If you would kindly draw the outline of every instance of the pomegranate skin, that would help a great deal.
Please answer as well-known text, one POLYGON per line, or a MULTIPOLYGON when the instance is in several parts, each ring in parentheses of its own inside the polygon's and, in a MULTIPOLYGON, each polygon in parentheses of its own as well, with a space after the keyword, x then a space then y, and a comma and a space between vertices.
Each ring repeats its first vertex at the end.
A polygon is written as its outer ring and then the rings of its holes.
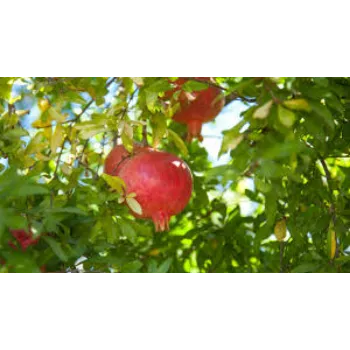
MULTIPOLYGON (((124 164, 124 162, 132 156, 132 154, 128 152, 124 146, 122 145, 117 145, 117 146, 113 148, 106 158, 104 166, 104 172, 109 175, 113 175, 116 176, 119 168, 124 164)), ((149 147, 145 147, 140 144, 135 142, 133 151, 135 155, 136 154, 139 153, 143 151, 149 150, 149 147)))
POLYGON ((126 184, 127 188, 127 194, 132 193, 136 194, 135 198, 141 206, 142 210, 142 215, 132 212, 135 217, 146 219, 152 219, 155 225, 156 231, 164 231, 169 229, 169 221, 171 216, 179 213, 185 208, 189 201, 191 196, 193 183, 191 171, 184 161, 172 154, 158 151, 143 152, 136 155, 123 165, 118 172, 118 176, 122 178, 126 184))

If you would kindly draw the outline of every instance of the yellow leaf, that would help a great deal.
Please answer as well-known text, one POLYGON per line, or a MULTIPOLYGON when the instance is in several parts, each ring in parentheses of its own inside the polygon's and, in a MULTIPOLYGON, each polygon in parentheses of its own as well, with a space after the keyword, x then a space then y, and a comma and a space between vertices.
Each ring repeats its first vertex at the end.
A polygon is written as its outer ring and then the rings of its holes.
POLYGON ((135 198, 126 197, 126 202, 130 209, 134 212, 139 215, 142 215, 142 209, 140 205, 135 198))
POLYGON ((26 168, 28 168, 34 165, 36 161, 36 160, 31 157, 27 156, 21 159, 23 167, 26 168))
POLYGON ((336 232, 335 232, 333 224, 331 223, 328 233, 327 246, 328 244, 328 254, 330 259, 334 259, 336 251, 337 242, 336 241, 336 232))
POLYGON ((331 248, 331 256, 330 256, 332 260, 334 258, 336 251, 336 238, 335 231, 332 231, 332 235, 331 248))
POLYGON ((55 132, 53 134, 50 143, 51 151, 54 155, 56 153, 57 147, 62 146, 63 139, 64 135, 64 128, 59 124, 57 124, 55 128, 55 132))
POLYGON ((66 120, 66 116, 63 115, 58 112, 55 108, 51 107, 48 111, 51 118, 59 123, 61 123, 65 121, 66 120))
POLYGON ((25 152, 27 153, 25 154, 32 154, 34 153, 41 152, 45 147, 46 149, 47 145, 48 141, 44 138, 44 136, 43 132, 38 132, 31 140, 28 145, 25 152))
POLYGON ((294 110, 301 110, 310 111, 311 109, 307 100, 303 99, 290 99, 292 100, 285 101, 283 104, 284 106, 294 110))
POLYGON ((22 117, 30 113, 30 110, 17 110, 16 113, 17 116, 21 118, 22 117))
POLYGON ((37 153, 36 156, 37 159, 42 161, 46 161, 50 160, 50 158, 46 156, 41 153, 37 153))
POLYGON ((52 127, 47 127, 43 129, 43 133, 47 140, 51 140, 52 136, 52 127))
POLYGON ((133 151, 133 128, 125 122, 121 122, 120 125, 122 128, 121 135, 121 139, 124 146, 130 153, 133 151))
POLYGON ((273 102, 274 101, 270 100, 262 106, 256 109, 253 114, 253 118, 258 119, 265 119, 268 115, 272 106, 273 102))
POLYGON ((281 242, 282 241, 285 239, 287 230, 286 224, 286 220, 284 219, 280 219, 282 220, 277 221, 274 228, 274 233, 276 237, 277 240, 281 242))
POLYGON ((31 125, 36 128, 45 128, 50 126, 51 124, 51 120, 41 121, 43 120, 39 119, 35 121, 31 124, 31 125))
POLYGON ((124 190, 126 189, 126 185, 124 181, 120 177, 116 176, 112 176, 104 173, 103 175, 102 173, 102 178, 107 182, 110 187, 118 192, 118 193, 123 194, 124 190))

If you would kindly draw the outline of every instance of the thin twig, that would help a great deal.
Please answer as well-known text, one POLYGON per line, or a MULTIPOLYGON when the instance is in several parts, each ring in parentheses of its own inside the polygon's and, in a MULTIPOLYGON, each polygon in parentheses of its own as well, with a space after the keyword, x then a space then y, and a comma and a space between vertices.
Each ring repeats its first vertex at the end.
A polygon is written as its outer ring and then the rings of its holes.
POLYGON ((280 273, 283 273, 283 261, 284 245, 284 241, 281 241, 280 244, 280 273))
POLYGON ((102 150, 98 161, 97 174, 98 174, 100 167, 102 164, 103 156, 105 147, 106 135, 106 131, 103 135, 102 142, 101 140, 102 150))
POLYGON ((100 178, 99 177, 98 173, 94 170, 92 169, 81 161, 79 161, 79 165, 80 164, 94 175, 95 175, 96 179, 100 178))
POLYGON ((66 135, 61 146, 61 149, 57 159, 56 162, 55 170, 53 175, 53 179, 55 179, 57 176, 58 169, 60 160, 63 152, 65 142, 68 140, 68 136, 66 135))
POLYGON ((142 146, 146 147, 150 144, 148 144, 147 135, 147 124, 146 124, 142 126, 142 146))

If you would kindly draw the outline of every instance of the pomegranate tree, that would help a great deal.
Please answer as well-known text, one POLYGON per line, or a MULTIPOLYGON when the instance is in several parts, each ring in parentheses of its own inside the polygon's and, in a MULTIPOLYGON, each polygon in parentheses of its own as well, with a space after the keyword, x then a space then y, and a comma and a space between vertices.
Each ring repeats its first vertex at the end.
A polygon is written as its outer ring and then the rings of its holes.
POLYGON ((121 147, 116 150, 112 150, 116 163, 113 165, 109 156, 109 161, 105 170, 106 174, 111 168, 113 172, 108 174, 118 176, 123 179, 126 185, 126 195, 133 193, 137 196, 135 198, 141 206, 143 212, 139 214, 132 212, 135 217, 153 220, 156 231, 164 231, 169 229, 169 221, 171 216, 180 213, 185 207, 190 199, 192 191, 192 175, 190 169, 184 161, 172 154, 155 150, 148 148, 142 148, 137 151, 125 161, 122 161, 120 156, 125 154, 121 147))

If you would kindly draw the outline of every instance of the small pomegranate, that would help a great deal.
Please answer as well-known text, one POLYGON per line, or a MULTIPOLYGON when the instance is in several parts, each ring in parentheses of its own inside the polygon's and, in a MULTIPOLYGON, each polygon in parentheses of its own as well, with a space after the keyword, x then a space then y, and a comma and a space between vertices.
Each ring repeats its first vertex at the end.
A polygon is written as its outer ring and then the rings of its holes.
MULTIPOLYGON (((137 202, 141 205, 142 210, 142 214, 137 214, 132 212, 135 217, 146 219, 152 219, 155 225, 156 231, 164 231, 169 229, 169 221, 171 216, 180 213, 185 207, 190 199, 192 191, 192 175, 190 169, 184 161, 172 154, 164 152, 153 150, 149 148, 142 148, 132 156, 128 160, 120 163, 120 156, 113 158, 122 166, 117 166, 115 170, 109 174, 121 177, 126 184, 127 189, 125 194, 135 193, 137 202)), ((119 147, 115 154, 120 155, 126 153, 119 147)), ((111 163, 107 168, 116 167, 111 163)))
MULTIPOLYGON (((189 142, 194 138, 198 138, 201 142, 203 138, 201 134, 202 124, 213 120, 220 112, 224 106, 225 100, 223 95, 220 89, 209 85, 208 88, 203 90, 192 92, 194 93, 188 94, 182 92, 179 97, 180 109, 173 117, 174 120, 183 124, 187 124, 188 130, 188 134, 187 138, 189 142)), ((180 89, 181 87, 187 80, 186 78, 180 78, 175 82, 176 86, 175 91, 180 89)), ((213 82, 212 78, 195 78, 207 82, 213 82)))
MULTIPOLYGON (((201 132, 202 124, 213 120, 220 112, 224 105, 224 98, 220 90, 220 89, 210 86, 207 89, 191 93, 192 100, 186 103, 180 103, 182 106, 181 110, 173 116, 173 120, 188 125, 188 134, 187 138, 189 142, 194 138, 198 138, 201 142, 203 139, 201 132)), ((197 78, 203 81, 212 82, 214 81, 210 78, 197 78)))
MULTIPOLYGON (((14 230, 10 229, 9 231, 18 242, 22 248, 23 251, 25 251, 29 246, 37 244, 39 240, 39 238, 35 239, 32 238, 33 235, 32 232, 28 232, 24 230, 14 230)), ((14 248, 16 248, 12 242, 9 242, 9 245, 14 248)))

